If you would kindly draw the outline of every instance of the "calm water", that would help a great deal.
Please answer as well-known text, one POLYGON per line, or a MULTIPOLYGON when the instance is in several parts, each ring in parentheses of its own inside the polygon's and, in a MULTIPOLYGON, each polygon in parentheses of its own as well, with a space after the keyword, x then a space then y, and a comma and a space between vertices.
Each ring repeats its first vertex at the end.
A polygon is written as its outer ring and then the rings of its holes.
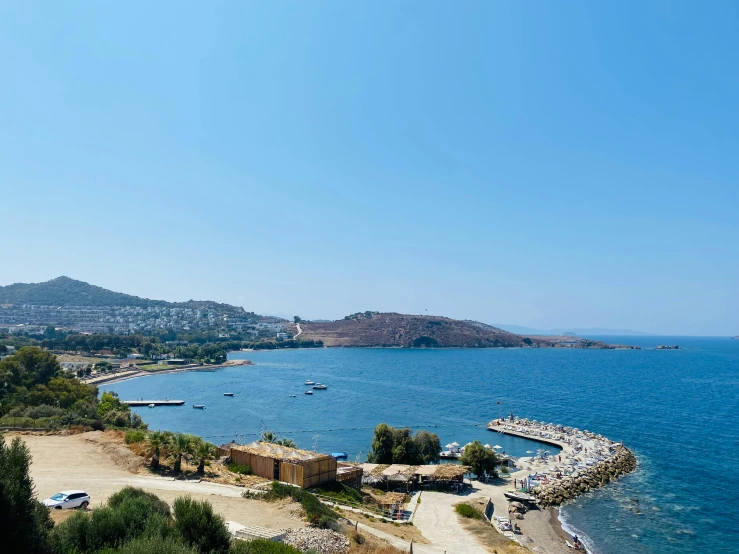
POLYGON ((348 451, 350 459, 366 457, 376 423, 433 429, 444 443, 456 441, 462 444, 475 439, 502 446, 506 452, 519 456, 540 446, 529 441, 491 433, 483 427, 488 420, 511 411, 531 419, 552 421, 598 432, 632 447, 641 462, 637 472, 605 488, 582 497, 561 511, 565 524, 587 535, 597 553, 653 553, 736 552, 739 544, 739 477, 733 463, 739 443, 739 341, 707 338, 627 338, 617 341, 648 347, 663 343, 677 343, 686 348, 678 351, 609 351, 502 349, 468 350, 338 349, 257 352, 231 355, 252 359, 257 365, 206 372, 146 377, 100 388, 116 390, 123 399, 168 397, 186 400, 186 407, 138 409, 151 428, 192 432, 219 444, 233 439, 251 441, 264 428, 294 439, 300 446, 325 451, 348 451), (304 396, 306 378, 327 384, 330 390, 304 396), (207 410, 192 410, 191 403, 205 403, 207 410), (235 392, 235 398, 224 397, 222 392, 235 392))

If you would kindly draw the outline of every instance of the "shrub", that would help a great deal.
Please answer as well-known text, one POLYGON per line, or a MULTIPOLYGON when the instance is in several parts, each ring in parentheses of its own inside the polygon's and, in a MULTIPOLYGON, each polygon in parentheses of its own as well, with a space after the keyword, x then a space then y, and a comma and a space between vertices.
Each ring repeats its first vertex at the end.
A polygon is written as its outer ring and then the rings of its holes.
POLYGON ((336 520, 337 516, 334 511, 322 503, 312 494, 302 489, 274 481, 271 490, 263 497, 267 500, 279 499, 289 497, 300 503, 305 512, 306 518, 312 527, 326 527, 330 521, 336 520))
POLYGON ((230 542, 230 535, 221 516, 214 513, 211 505, 205 501, 196 501, 189 497, 180 497, 174 500, 174 527, 178 534, 189 544, 196 547, 200 553, 220 552, 228 550, 230 542))
POLYGON ((126 444, 132 444, 136 443, 141 442, 146 439, 146 433, 141 430, 134 430, 125 432, 125 437, 124 439, 126 444))
POLYGON ((476 519, 481 519, 481 513, 473 507, 468 504, 461 503, 463 504, 458 504, 455 508, 456 512, 463 517, 467 518, 476 519))
POLYGON ((235 541, 231 546, 228 554, 300 554, 300 550, 288 545, 261 539, 257 539, 249 541, 235 541))
POLYGON ((175 537, 155 536, 141 537, 126 543, 115 551, 116 554, 198 554, 197 548, 188 545, 181 540, 175 537))
POLYGON ((24 442, 17 437, 7 446, 0 432, 0 543, 2 552, 20 552, 32 554, 44 554, 53 550, 49 532, 53 526, 48 510, 34 498, 33 483, 28 472, 31 460, 30 452, 24 442))
POLYGON ((363 502, 363 497, 361 493, 355 489, 337 481, 324 484, 319 487, 312 488, 311 492, 330 498, 339 502, 362 504, 363 502))
POLYGON ((148 504, 154 513, 158 513, 164 516, 169 517, 171 513, 169 505, 155 495, 147 492, 142 489, 128 486, 108 498, 108 506, 114 509, 128 500, 139 500, 148 504))
POLYGON ((232 463, 227 466, 230 472, 235 473, 242 475, 247 475, 251 474, 250 466, 246 465, 241 465, 232 463))

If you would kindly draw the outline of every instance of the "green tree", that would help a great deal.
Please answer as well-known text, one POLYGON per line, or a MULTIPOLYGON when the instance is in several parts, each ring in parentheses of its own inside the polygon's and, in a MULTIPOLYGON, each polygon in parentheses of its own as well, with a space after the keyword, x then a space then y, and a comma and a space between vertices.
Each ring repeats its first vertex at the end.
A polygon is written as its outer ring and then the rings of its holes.
POLYGON ((196 501, 189 497, 180 497, 175 499, 173 507, 174 517, 174 528, 184 541, 197 548, 199 552, 205 554, 215 552, 227 552, 231 541, 229 533, 221 516, 214 513, 211 505, 205 501, 196 501))
POLYGON ((48 510, 34 498, 34 486, 29 474, 31 458, 28 448, 19 437, 15 437, 9 446, 5 444, 2 434, 0 434, 0 542, 3 551, 34 554, 44 554, 53 552, 50 534, 53 525, 48 510))
POLYGON ((434 464, 439 462, 440 458, 441 448, 440 439, 436 434, 423 430, 416 432, 413 438, 413 441, 423 464, 434 464))
POLYGON ((99 372, 106 372, 112 369, 112 365, 109 362, 105 361, 95 362, 95 370, 99 372))
POLYGON ((368 455, 368 462, 380 464, 393 464, 393 459, 394 437, 393 429, 383 422, 375 428, 371 451, 368 455))
POLYGON ((302 320, 298 315, 294 316, 294 323, 296 323, 297 324, 302 322, 302 320))
POLYGON ((198 460, 198 464, 197 473, 202 475, 205 470, 205 462, 214 458, 216 455, 217 450, 215 445, 206 441, 198 440, 193 450, 194 457, 198 460))
POLYGON ((185 434, 177 433, 171 436, 167 446, 170 458, 174 459, 174 465, 173 470, 177 473, 181 472, 181 465, 183 456, 187 456, 191 454, 192 450, 192 440, 190 436, 185 434))
POLYGON ((161 449, 167 444, 168 436, 164 433, 159 431, 155 431, 148 434, 145 447, 144 454, 151 458, 150 465, 152 469, 157 469, 160 464, 161 449))
POLYGON ((493 450, 486 448, 477 440, 465 447, 465 449, 460 460, 462 464, 470 467, 473 473, 479 477, 486 473, 497 476, 495 469, 498 462, 495 454, 493 450))

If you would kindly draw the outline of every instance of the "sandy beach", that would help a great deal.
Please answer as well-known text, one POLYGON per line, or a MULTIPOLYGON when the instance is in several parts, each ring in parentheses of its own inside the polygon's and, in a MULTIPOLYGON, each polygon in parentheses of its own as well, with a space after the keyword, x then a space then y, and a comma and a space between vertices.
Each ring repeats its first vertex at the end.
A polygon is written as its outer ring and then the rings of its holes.
POLYGON ((196 371, 214 371, 222 368, 249 365, 254 365, 252 361, 248 360, 240 360, 229 360, 221 364, 199 365, 189 365, 182 367, 174 367, 170 369, 155 371, 149 371, 138 369, 126 370, 113 374, 97 376, 83 381, 88 384, 98 385, 103 384, 107 385, 121 382, 136 378, 157 375, 175 374, 180 373, 196 371))

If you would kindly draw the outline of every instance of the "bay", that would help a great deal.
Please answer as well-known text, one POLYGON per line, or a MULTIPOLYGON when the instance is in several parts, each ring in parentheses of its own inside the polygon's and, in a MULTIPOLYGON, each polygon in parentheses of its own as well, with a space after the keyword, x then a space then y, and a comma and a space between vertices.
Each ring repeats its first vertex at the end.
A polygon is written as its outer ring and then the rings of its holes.
POLYGON ((122 399, 169 397, 185 400, 185 406, 177 408, 136 409, 152 428, 195 433, 217 444, 255 440, 260 432, 268 429, 295 440, 300 447, 328 452, 347 451, 350 460, 364 460, 371 445, 372 429, 379 423, 428 429, 438 433, 443 443, 476 441, 501 445, 506 452, 519 457, 542 446, 524 439, 503 436, 484 429, 488 420, 512 412, 523 417, 587 429, 623 442, 635 452, 640 463, 637 472, 565 506, 560 515, 569 529, 586 535, 592 549, 602 554, 643 553, 734 552, 739 540, 739 479, 730 460, 739 441, 739 341, 719 338, 653 337, 603 337, 605 341, 641 345, 643 350, 507 349, 314 349, 231 353, 230 358, 250 358, 256 365, 227 368, 214 372, 194 372, 146 377, 100 387, 117 391, 122 399), (329 389, 305 396, 305 379, 325 383, 329 389), (682 350, 656 352, 654 345, 680 343, 682 350), (191 404, 206 404, 207 410, 192 410, 191 404))

